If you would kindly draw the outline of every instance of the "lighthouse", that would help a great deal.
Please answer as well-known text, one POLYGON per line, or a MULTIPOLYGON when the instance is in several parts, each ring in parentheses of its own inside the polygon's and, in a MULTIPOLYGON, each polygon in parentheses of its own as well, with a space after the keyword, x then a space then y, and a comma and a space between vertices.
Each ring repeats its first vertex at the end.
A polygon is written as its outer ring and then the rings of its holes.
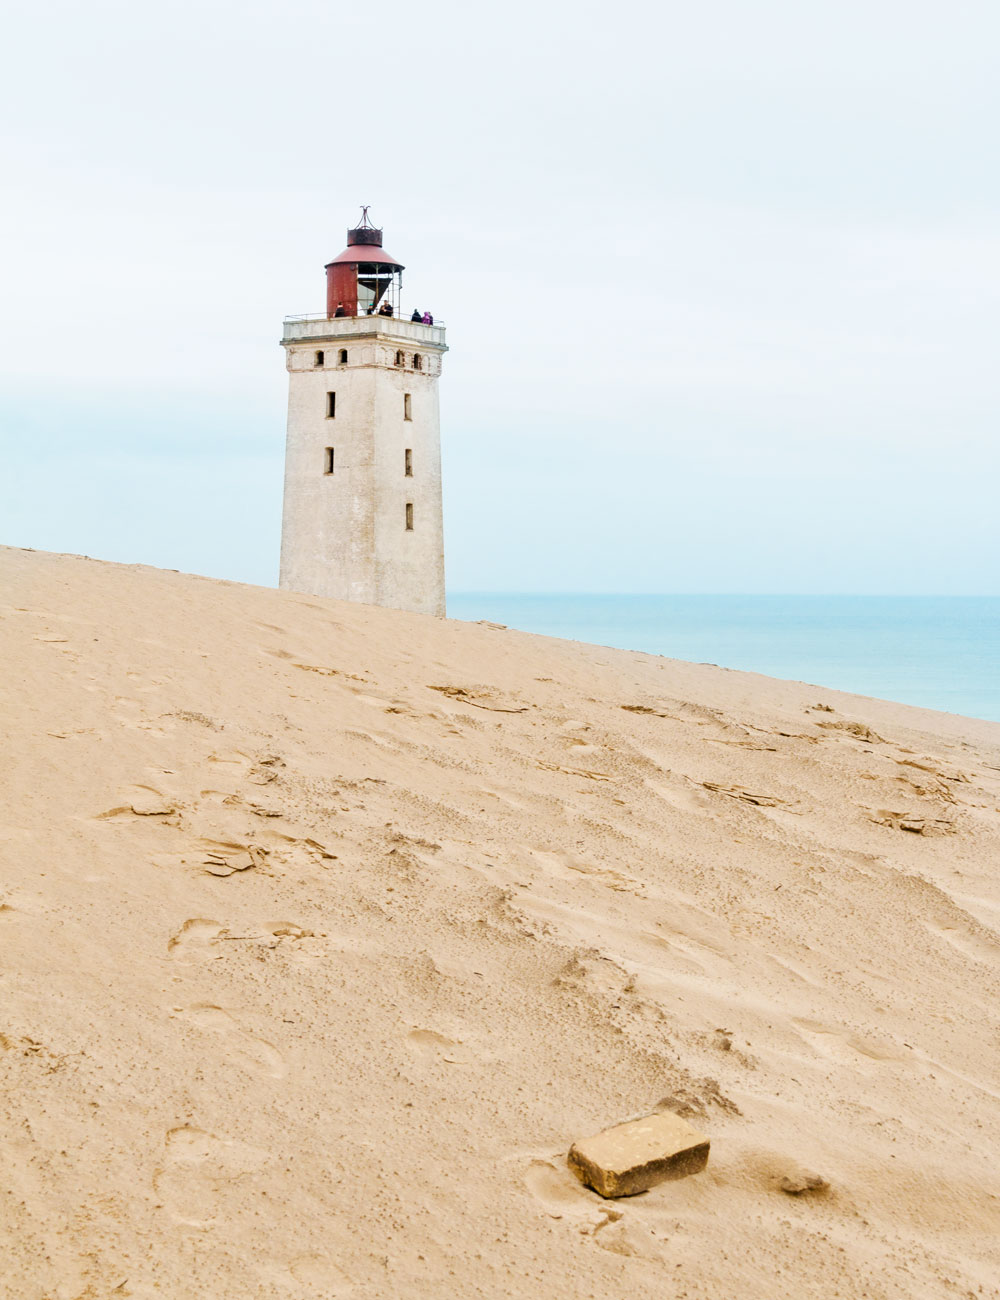
POLYGON ((285 318, 282 341, 290 374, 279 586, 309 594, 443 616, 445 604, 438 381, 446 348, 444 326, 402 304, 402 265, 383 247, 382 230, 373 227, 364 208, 361 224, 347 232, 347 248, 326 265, 326 313, 285 318))

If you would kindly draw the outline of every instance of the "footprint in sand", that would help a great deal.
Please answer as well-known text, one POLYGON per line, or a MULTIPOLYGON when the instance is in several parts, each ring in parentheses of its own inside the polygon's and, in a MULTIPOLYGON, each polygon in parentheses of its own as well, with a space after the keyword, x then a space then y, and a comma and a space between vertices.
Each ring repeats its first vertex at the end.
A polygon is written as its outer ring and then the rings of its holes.
POLYGON ((217 922, 204 918, 193 918, 184 922, 180 929, 169 939, 167 946, 168 953, 171 957, 188 963, 206 959, 216 959, 223 954, 220 950, 211 951, 218 940, 227 930, 217 922))
MULTIPOLYGON (((669 937, 650 931, 641 931, 639 937, 668 955, 664 963, 668 970, 703 976, 707 974, 706 964, 689 950, 689 943, 674 936, 669 937)), ((658 968, 661 963, 657 961, 658 968)))
POLYGON ((347 729, 344 734, 351 737, 369 742, 384 750, 395 753, 400 753, 404 752, 402 748, 392 740, 373 732, 368 732, 355 729, 347 729))
POLYGON ((389 699, 375 696, 357 691, 353 692, 354 696, 358 701, 383 710, 399 711, 399 704, 389 699))
POLYGON ((663 1260, 666 1242, 647 1224, 636 1222, 621 1209, 604 1201, 580 1184, 565 1165, 556 1161, 534 1160, 524 1176, 524 1183, 529 1193, 544 1212, 554 1219, 565 1219, 602 1249, 622 1256, 656 1260, 663 1260))
POLYGON ((214 920, 203 918, 191 918, 168 941, 168 955, 188 965, 203 960, 219 959, 227 951, 242 951, 244 945, 261 945, 272 949, 285 942, 293 945, 301 941, 327 936, 286 920, 268 922, 241 927, 239 933, 234 934, 214 920))
POLYGON ((793 1018, 792 1023, 805 1041, 820 1055, 858 1066, 860 1057, 882 1063, 906 1061, 905 1055, 887 1041, 860 1035, 807 1018, 793 1018))
POLYGON ((147 714, 145 705, 141 701, 118 695, 114 701, 114 707, 110 715, 111 719, 120 725, 129 729, 143 731, 158 737, 164 737, 169 733, 147 714))
POLYGON ((463 1043, 429 1029, 415 1028, 407 1036, 407 1041, 420 1057, 426 1060, 439 1060, 449 1064, 469 1064, 476 1059, 475 1053, 463 1043))
POLYGON ((314 1254, 305 1254, 292 1259, 288 1264, 289 1271, 296 1282, 317 1290, 325 1297, 336 1297, 344 1294, 353 1286, 343 1269, 332 1261, 322 1256, 314 1254))
POLYGON ((570 852, 561 850, 556 851, 528 848, 530 854, 546 873, 568 879, 581 876, 588 877, 605 886, 619 892, 628 892, 642 897, 645 891, 643 885, 634 878, 570 852))
POLYGON ((573 1217, 591 1220, 596 1225, 602 1218, 602 1206, 595 1194, 583 1187, 567 1167, 548 1160, 537 1159, 532 1161, 524 1176, 524 1182, 526 1189, 546 1214, 555 1219, 573 1217))
POLYGON ((794 961, 786 956, 779 956, 773 952, 766 956, 770 962, 779 967, 782 971, 792 975, 796 979, 812 987, 817 988, 822 986, 822 981, 814 977, 807 965, 801 962, 794 961))
POLYGON ((142 817, 176 817, 178 810, 176 802, 153 787, 145 785, 136 785, 119 796, 124 802, 96 815, 95 820, 142 817))
POLYGON ((236 1018, 228 1012, 214 1004, 200 1003, 187 1008, 175 1008, 173 1015, 201 1030, 224 1036, 232 1056, 246 1068, 276 1079, 284 1078, 288 1072, 287 1066, 280 1052, 270 1044, 244 1030, 236 1018))
POLYGON ((963 927, 953 925, 937 924, 925 921, 924 925, 927 930, 964 956, 976 961, 995 967, 1000 953, 1000 945, 993 940, 973 933, 963 927))
POLYGON ((662 781, 651 780, 647 778, 644 785, 670 806, 682 812, 688 812, 703 816, 711 806, 710 798, 703 790, 697 791, 687 784, 687 778, 683 778, 686 784, 670 785, 662 781))
POLYGON ((271 1159, 267 1152, 239 1141, 219 1137, 189 1124, 169 1130, 165 1135, 163 1164, 153 1174, 153 1186, 164 1207, 177 1223, 204 1229, 212 1225, 219 1213, 219 1201, 224 1198, 227 1185, 251 1176, 271 1159))
POLYGON ((475 788, 474 794, 495 799, 504 806, 522 811, 529 806, 524 799, 505 787, 484 785, 475 788))
POLYGON ((626 1219, 621 1211, 607 1210, 605 1219, 594 1229, 593 1238, 596 1245, 611 1253, 625 1257, 657 1261, 673 1260, 675 1251, 668 1252, 669 1243, 666 1234, 661 1235, 648 1224, 626 1219))

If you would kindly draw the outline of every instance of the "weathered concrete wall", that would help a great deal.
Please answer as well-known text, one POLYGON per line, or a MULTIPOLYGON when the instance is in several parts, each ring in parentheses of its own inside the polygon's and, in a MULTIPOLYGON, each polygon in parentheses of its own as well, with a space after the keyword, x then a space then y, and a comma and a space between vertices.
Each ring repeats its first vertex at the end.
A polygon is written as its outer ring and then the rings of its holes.
POLYGON ((445 607, 439 416, 437 385, 445 343, 443 327, 373 318, 287 322, 284 340, 289 372, 289 398, 280 581, 285 589, 444 616, 445 607), (334 472, 327 472, 327 448, 334 448, 334 472), (328 395, 336 392, 335 415, 328 416, 328 395), (412 529, 407 529, 407 505, 412 506, 412 529), (314 364, 318 349, 325 353, 322 366, 314 364), (341 348, 347 350, 347 364, 339 362, 341 348), (414 354, 420 357, 421 370, 413 369, 414 354), (408 449, 412 474, 406 475, 408 449))

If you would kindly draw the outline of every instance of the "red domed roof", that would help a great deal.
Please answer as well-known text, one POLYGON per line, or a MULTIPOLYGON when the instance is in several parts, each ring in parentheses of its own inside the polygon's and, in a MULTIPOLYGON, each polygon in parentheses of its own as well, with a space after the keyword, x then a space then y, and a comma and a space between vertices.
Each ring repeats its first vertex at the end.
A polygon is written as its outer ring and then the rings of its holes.
POLYGON ((400 270, 404 269, 403 264, 398 263, 388 252, 379 246, 371 244, 350 244, 347 248, 327 265, 344 264, 378 263, 400 270))

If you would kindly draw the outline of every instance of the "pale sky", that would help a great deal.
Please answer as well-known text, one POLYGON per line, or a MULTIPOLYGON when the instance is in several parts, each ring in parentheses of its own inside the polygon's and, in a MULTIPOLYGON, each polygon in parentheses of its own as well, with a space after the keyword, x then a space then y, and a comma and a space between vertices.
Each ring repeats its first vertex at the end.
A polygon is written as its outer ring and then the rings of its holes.
POLYGON ((451 590, 1000 594, 997 319, 1000 285, 997 52, 1000 11, 984 2, 737 0, 601 4, 340 3, 200 0, 158 5, 54 2, 9 13, 0 58, 3 294, 0 403, 6 470, 0 484, 0 542, 150 564, 270 585, 277 579, 286 391, 281 317, 323 308, 325 266, 365 202, 390 249, 405 265, 404 298, 446 322, 450 349, 441 383, 448 581, 451 590))

